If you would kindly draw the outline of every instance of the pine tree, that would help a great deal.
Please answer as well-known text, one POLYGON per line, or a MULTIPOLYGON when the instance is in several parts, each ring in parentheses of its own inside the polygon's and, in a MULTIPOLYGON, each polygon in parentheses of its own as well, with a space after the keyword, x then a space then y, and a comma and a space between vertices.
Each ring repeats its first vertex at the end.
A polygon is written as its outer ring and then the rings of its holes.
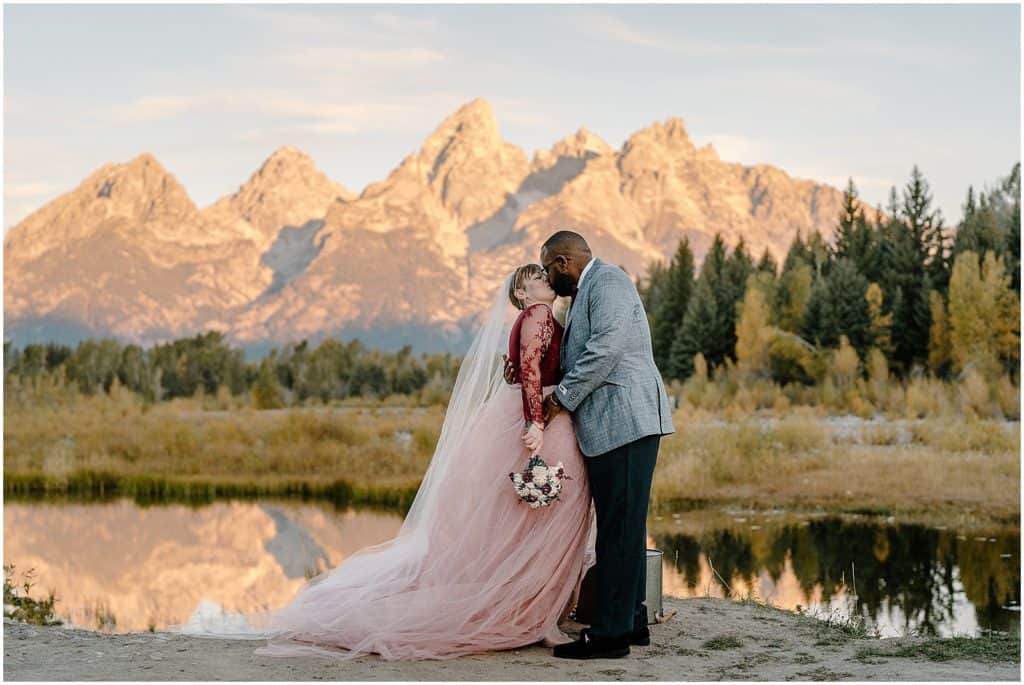
POLYGON ((1011 282, 1011 287, 1020 294, 1020 201, 1021 197, 1020 178, 1020 163, 1017 162, 1007 177, 998 181, 990 191, 980 193, 976 203, 973 188, 969 189, 963 217, 953 241, 950 262, 964 252, 972 251, 981 256, 990 250, 1004 259, 1011 282))
POLYGON ((1010 174, 1003 184, 1003 193, 1009 198, 1007 216, 1005 253, 1007 262, 1007 269, 1010 276, 1011 286, 1020 297, 1021 289, 1021 165, 1019 161, 1012 169, 1010 174))
POLYGON ((821 276, 826 276, 831 268, 833 261, 833 251, 830 245, 824 239, 819 231, 815 230, 810 234, 807 244, 807 248, 811 258, 810 264, 816 275, 821 276))
POLYGON ((828 305, 828 291, 823 278, 817 278, 810 289, 810 293, 800 325, 800 333, 803 338, 819 346, 828 344, 830 334, 827 328, 827 321, 830 315, 827 311, 828 305))
POLYGON ((735 336, 736 306, 742 292, 746 278, 753 269, 752 263, 741 243, 732 254, 728 255, 724 241, 720 234, 716 234, 702 264, 697 282, 669 355, 670 377, 684 379, 692 373, 693 355, 700 351, 711 366, 718 366, 735 353, 735 336), (735 283, 740 277, 744 279, 739 286, 735 283))
POLYGON ((768 273, 775 277, 778 273, 778 266, 777 262, 767 247, 766 247, 756 267, 759 272, 768 273))
POLYGON ((638 280, 637 289, 649 320, 653 326, 655 308, 664 295, 668 278, 668 267, 661 261, 654 260, 648 264, 646 275, 638 280))
POLYGON ((725 262, 720 279, 720 286, 713 291, 716 297, 716 304, 719 318, 716 329, 724 334, 713 349, 704 351, 705 357, 713 364, 721 364, 726 358, 734 359, 736 340, 736 324, 740 302, 744 295, 748 279, 755 271, 753 261, 746 249, 745 241, 741 238, 725 262))
POLYGON ((926 182, 916 165, 903 193, 902 203, 894 207, 895 191, 890 195, 890 203, 896 214, 889 222, 887 238, 893 242, 892 262, 882 280, 883 290, 887 298, 892 298, 894 359, 896 365, 906 374, 917 364, 926 364, 928 356, 928 334, 930 326, 930 304, 927 296, 931 289, 940 285, 932 282, 933 273, 941 279, 944 267, 933 259, 933 246, 945 247, 935 236, 937 231, 941 232, 941 217, 937 211, 931 210, 931 199, 926 182))
POLYGON ((791 243, 786 255, 783 265, 783 272, 789 271, 796 267, 799 262, 811 266, 813 263, 813 257, 802 237, 801 231, 798 229, 794 239, 791 243))
POLYGON ((903 201, 903 215, 915 246, 919 252, 919 258, 932 286, 944 292, 948 284, 949 273, 947 236, 944 231, 941 211, 932 209, 932 198, 929 185, 916 165, 912 168, 911 177, 904 190, 903 201))
POLYGON ((844 258, 835 262, 825 283, 826 302, 822 312, 822 321, 823 331, 820 338, 822 344, 831 347, 839 343, 840 336, 845 336, 853 347, 861 354, 865 354, 873 342, 871 332, 871 313, 866 295, 868 284, 864 276, 860 274, 852 260, 844 258))
POLYGON ((654 304, 654 323, 652 329, 652 340, 655 362, 659 369, 669 370, 670 366, 670 358, 673 341, 685 315, 694 286, 694 258, 690 247, 688 238, 684 238, 680 243, 665 276, 662 294, 654 304))
MULTIPOLYGON (((698 280, 688 305, 687 311, 677 333, 670 352, 669 373, 671 378, 686 380, 694 371, 694 357, 698 352, 707 357, 705 350, 716 350, 719 346, 721 332, 718 328, 721 320, 709 279, 702 276, 698 280)), ((724 359, 724 354, 721 359, 716 360, 706 359, 710 364, 720 364, 724 359)))
POLYGON ((786 269, 780 277, 776 289, 774 307, 775 314, 774 318, 778 326, 782 329, 794 333, 800 330, 803 322, 807 305, 811 294, 813 279, 811 267, 798 258, 794 258, 790 263, 790 268, 786 269))
POLYGON ((858 193, 851 177, 843 196, 843 207, 840 213, 839 223, 836 230, 835 245, 835 257, 851 259, 861 273, 865 273, 872 257, 872 230, 858 199, 858 193))
MULTIPOLYGON (((887 300, 891 301, 893 294, 891 290, 892 283, 889 278, 894 262, 895 228, 898 223, 898 215, 885 214, 880 204, 876 209, 876 221, 870 225, 871 243, 868 257, 862 271, 869 281, 879 283, 882 288, 887 300)), ((891 189, 890 201, 895 189, 891 189)))

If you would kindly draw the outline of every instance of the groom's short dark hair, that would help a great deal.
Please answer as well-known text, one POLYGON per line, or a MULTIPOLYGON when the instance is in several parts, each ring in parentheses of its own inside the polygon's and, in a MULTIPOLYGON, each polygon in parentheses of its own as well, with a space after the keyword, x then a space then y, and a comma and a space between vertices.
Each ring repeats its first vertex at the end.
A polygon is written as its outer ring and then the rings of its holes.
POLYGON ((553 254, 576 254, 591 255, 591 251, 586 241, 583 236, 575 232, 567 230, 562 230, 551 235, 543 245, 542 248, 553 254))

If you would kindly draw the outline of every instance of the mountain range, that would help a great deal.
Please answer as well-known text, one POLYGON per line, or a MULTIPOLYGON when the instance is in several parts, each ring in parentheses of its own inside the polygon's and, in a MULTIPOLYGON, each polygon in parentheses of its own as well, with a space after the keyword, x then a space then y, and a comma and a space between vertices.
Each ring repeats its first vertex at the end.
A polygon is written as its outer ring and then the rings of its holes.
POLYGON ((78 186, 11 227, 4 241, 5 338, 18 346, 41 340, 73 344, 88 336, 113 337, 146 345, 214 329, 252 355, 290 341, 359 338, 371 346, 393 349, 408 343, 419 351, 464 350, 476 319, 508 272, 518 264, 537 261, 540 244, 553 232, 566 227, 584 234, 596 255, 641 278, 652 261, 669 259, 682 238, 687 236, 699 260, 718 232, 732 245, 742 238, 755 258, 767 249, 780 259, 798 230, 831 236, 842 202, 842 193, 830 185, 792 177, 770 165, 747 166, 721 160, 712 145, 696 146, 677 117, 636 131, 618 150, 584 128, 528 158, 523 149, 502 140, 491 106, 476 98, 448 117, 384 179, 354 193, 327 177, 305 153, 289 146, 275 151, 237 191, 201 209, 183 187, 151 153, 97 169, 78 186))

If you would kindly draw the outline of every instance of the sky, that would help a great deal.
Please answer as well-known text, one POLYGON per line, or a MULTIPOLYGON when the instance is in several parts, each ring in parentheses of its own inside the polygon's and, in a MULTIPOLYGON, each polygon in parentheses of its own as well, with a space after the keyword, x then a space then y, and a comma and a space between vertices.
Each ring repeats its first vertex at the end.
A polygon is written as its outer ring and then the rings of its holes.
POLYGON ((445 117, 476 96, 489 100, 503 138, 532 154, 585 126, 617 149, 637 130, 674 116, 682 119, 697 146, 711 142, 726 161, 773 164, 792 175, 841 186, 852 176, 867 203, 884 202, 892 185, 903 188, 915 163, 923 172, 948 223, 958 221, 967 187, 990 185, 1020 159, 1020 8, 1006 5, 125 5, 4 5, 4 225, 5 231, 35 210, 75 187, 96 168, 150 151, 180 181, 200 208, 237 189, 275 149, 289 144, 307 152, 327 175, 353 192, 386 177, 445 117))

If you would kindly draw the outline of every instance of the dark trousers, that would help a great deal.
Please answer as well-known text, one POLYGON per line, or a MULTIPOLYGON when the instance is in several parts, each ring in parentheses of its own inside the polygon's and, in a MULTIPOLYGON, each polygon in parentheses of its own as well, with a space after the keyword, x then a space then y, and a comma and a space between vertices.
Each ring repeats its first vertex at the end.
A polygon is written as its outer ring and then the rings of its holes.
POLYGON ((589 485, 596 511, 597 527, 596 552, 596 600, 590 632, 595 637, 620 637, 648 624, 644 602, 646 581, 646 521, 651 487, 661 435, 652 435, 637 440, 609 452, 586 459, 589 485))

